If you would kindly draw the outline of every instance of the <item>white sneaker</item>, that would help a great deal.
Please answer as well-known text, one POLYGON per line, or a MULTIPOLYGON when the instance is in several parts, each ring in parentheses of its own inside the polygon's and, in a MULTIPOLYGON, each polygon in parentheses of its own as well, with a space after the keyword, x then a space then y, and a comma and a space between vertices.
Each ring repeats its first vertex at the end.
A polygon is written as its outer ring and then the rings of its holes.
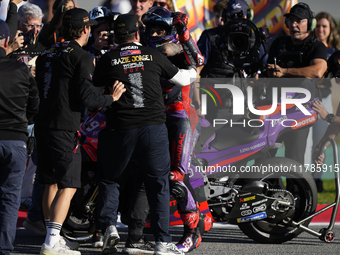
POLYGON ((71 250, 77 250, 79 248, 79 244, 78 242, 74 242, 69 240, 66 238, 62 236, 60 236, 60 238, 59 243, 67 247, 71 250))
POLYGON ((114 225, 111 225, 107 227, 104 235, 104 239, 103 243, 102 254, 109 254, 117 252, 116 244, 118 244, 120 240, 120 237, 116 228, 114 225))
POLYGON ((42 246, 40 253, 40 255, 58 255, 62 254, 63 255, 67 254, 74 255, 80 255, 82 254, 78 251, 71 250, 66 246, 59 243, 61 242, 57 242, 53 247, 49 246, 44 243, 42 246))
POLYGON ((163 242, 158 241, 157 243, 156 241, 156 246, 155 250, 154 255, 165 255, 180 254, 184 254, 184 252, 178 249, 175 244, 171 243, 163 242))

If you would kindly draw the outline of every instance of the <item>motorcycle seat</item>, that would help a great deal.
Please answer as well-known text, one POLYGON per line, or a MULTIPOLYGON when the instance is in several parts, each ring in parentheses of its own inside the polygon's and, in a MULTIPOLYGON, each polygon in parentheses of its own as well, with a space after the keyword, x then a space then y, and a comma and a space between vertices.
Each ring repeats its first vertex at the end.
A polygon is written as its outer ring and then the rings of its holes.
POLYGON ((238 146, 247 144, 251 143, 255 141, 259 138, 259 128, 255 127, 232 127, 226 126, 216 131, 216 136, 214 140, 210 143, 211 146, 218 150, 223 150, 238 146))

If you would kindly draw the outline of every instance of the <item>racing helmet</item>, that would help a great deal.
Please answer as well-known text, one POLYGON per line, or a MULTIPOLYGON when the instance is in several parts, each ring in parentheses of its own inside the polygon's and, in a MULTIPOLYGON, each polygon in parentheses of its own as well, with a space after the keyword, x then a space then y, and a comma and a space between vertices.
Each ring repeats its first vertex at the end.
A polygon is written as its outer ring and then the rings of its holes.
POLYGON ((177 36, 177 32, 175 27, 173 24, 173 12, 165 8, 156 6, 146 12, 142 17, 142 21, 145 26, 144 39, 146 44, 154 48, 161 46, 168 43, 178 43, 177 36), (156 24, 162 26, 166 32, 164 36, 152 36, 151 31, 152 26, 156 24))

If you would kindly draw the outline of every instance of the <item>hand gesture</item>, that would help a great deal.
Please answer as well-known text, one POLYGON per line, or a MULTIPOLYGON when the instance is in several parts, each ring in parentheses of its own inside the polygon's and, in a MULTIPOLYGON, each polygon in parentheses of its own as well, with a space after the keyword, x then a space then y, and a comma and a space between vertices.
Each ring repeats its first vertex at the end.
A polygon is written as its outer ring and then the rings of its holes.
POLYGON ((321 155, 319 155, 321 147, 320 149, 320 146, 317 146, 314 151, 312 157, 313 160, 316 165, 322 165, 324 161, 325 156, 323 152, 321 155))
POLYGON ((7 53, 7 55, 12 52, 13 52, 23 47, 24 45, 24 39, 23 35, 18 35, 22 32, 19 30, 18 29, 15 37, 14 37, 12 42, 10 43, 6 53, 7 53))
POLYGON ((327 118, 328 113, 325 107, 322 103, 322 102, 317 100, 313 103, 313 107, 312 107, 319 115, 322 120, 326 120, 327 118))
POLYGON ((121 82, 117 80, 116 80, 112 87, 108 88, 110 89, 110 94, 112 97, 114 102, 119 100, 119 99, 124 92, 126 91, 126 88, 124 88, 124 84, 121 82))
POLYGON ((101 31, 98 35, 93 44, 94 47, 98 50, 102 50, 103 48, 107 48, 109 46, 108 41, 108 37, 106 36, 107 32, 108 31, 101 31))
POLYGON ((173 25, 176 26, 177 30, 177 32, 179 35, 183 35, 187 29, 188 19, 188 18, 187 14, 182 13, 178 12, 175 12, 173 15, 173 25))
POLYGON ((280 67, 280 66, 272 64, 268 64, 267 67, 267 72, 269 77, 278 78, 282 77, 286 73, 285 69, 280 67))

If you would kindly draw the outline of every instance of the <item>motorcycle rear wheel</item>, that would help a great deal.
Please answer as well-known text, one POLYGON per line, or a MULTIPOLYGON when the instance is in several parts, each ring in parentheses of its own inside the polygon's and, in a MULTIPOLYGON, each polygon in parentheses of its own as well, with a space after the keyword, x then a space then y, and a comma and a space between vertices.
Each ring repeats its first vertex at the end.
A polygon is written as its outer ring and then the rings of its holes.
MULTIPOLYGON (((268 183, 270 189, 283 189, 287 190, 293 194, 295 202, 295 211, 291 218, 291 219, 280 220, 276 221, 271 219, 266 219, 257 221, 238 224, 239 228, 250 238, 260 243, 275 244, 283 243, 292 239, 299 235, 303 230, 289 225, 285 222, 292 220, 298 222, 302 220, 315 212, 317 204, 317 189, 312 175, 308 172, 297 162, 291 159, 285 158, 268 158, 257 164, 258 167, 266 165, 268 170, 270 165, 274 169, 283 169, 283 165, 288 172, 282 171, 271 173, 253 173, 249 174, 247 179, 253 181, 256 179, 268 183)), ((303 225, 307 227, 311 220, 311 219, 304 222, 303 225)))

